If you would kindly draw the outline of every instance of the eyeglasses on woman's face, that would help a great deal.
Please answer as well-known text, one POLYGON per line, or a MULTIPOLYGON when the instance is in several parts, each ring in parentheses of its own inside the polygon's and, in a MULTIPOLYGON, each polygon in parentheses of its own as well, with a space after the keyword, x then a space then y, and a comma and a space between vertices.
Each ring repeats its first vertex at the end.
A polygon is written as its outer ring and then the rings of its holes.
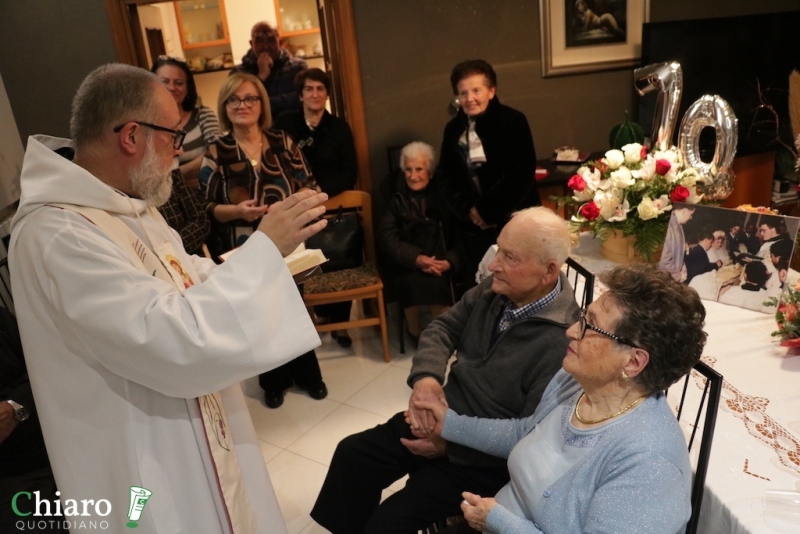
POLYGON ((260 102, 260 97, 256 96, 246 96, 245 98, 241 99, 235 96, 231 96, 226 100, 226 104, 229 108, 233 109, 237 109, 244 105, 245 107, 250 109, 254 107, 257 102, 260 102))
POLYGON ((579 323, 579 333, 578 340, 582 340, 584 337, 587 330, 588 329, 600 334, 622 344, 635 348, 639 348, 638 346, 631 342, 614 334, 601 329, 588 322, 586 318, 586 310, 582 309, 580 312, 579 323))
MULTIPOLYGON (((177 130, 164 127, 141 121, 127 121, 155 130, 169 133, 173 135, 173 148, 178 151, 182 146, 187 132, 183 130, 177 130)), ((127 122, 118 126, 113 129, 114 133, 119 133, 127 122)))

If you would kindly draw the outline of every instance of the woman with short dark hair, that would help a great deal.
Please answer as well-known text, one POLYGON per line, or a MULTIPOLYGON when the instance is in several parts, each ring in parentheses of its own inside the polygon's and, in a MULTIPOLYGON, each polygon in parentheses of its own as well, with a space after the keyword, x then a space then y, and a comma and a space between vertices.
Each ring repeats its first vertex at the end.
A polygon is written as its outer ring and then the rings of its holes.
MULTIPOLYGON (((275 120, 271 128, 285 132, 293 139, 304 155, 316 180, 319 189, 331 198, 344 191, 354 189, 357 181, 357 159, 352 132, 346 121, 329 113, 325 106, 330 93, 331 82, 328 74, 316 67, 299 72, 295 78, 295 84, 303 109, 282 112, 275 120)), ((319 320, 331 322, 341 322, 349 320, 352 302, 344 302, 314 307, 319 320)), ((351 347, 352 341, 345 329, 331 332, 332 337, 344 348, 351 347)))
POLYGON ((479 263, 488 248, 495 243, 500 231, 514 211, 540 203, 535 180, 536 157, 531 130, 524 114, 500 103, 496 95, 497 77, 493 67, 484 60, 467 60, 453 67, 450 80, 460 108, 456 116, 445 127, 437 172, 437 179, 445 192, 450 208, 465 234, 465 275, 472 280, 479 263))

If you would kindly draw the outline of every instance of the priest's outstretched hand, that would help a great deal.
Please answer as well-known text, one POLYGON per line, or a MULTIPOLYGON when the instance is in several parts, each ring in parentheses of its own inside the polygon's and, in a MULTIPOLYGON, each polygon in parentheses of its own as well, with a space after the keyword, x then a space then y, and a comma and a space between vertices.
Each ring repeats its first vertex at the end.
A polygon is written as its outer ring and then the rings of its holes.
POLYGON ((296 249, 298 245, 324 228, 328 224, 325 219, 318 220, 312 224, 310 223, 324 214, 326 208, 322 205, 328 198, 327 194, 308 190, 302 190, 281 201, 271 205, 269 211, 262 219, 257 229, 267 235, 273 242, 284 257, 296 249))

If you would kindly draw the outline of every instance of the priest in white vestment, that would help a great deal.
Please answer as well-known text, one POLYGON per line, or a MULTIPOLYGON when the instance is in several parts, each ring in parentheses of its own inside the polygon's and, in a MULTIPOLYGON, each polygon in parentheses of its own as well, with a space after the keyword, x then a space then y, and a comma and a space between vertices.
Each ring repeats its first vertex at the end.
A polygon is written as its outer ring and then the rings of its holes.
POLYGON ((319 339, 282 257, 322 228, 324 221, 305 226, 322 214, 325 195, 304 191, 271 208, 247 243, 223 265, 185 253, 180 239, 153 207, 169 196, 169 168, 181 149, 180 117, 174 99, 150 72, 126 65, 106 65, 89 74, 75 97, 71 127, 75 151, 72 162, 69 140, 31 136, 22 169, 20 206, 14 219, 9 256, 14 297, 29 373, 47 447, 63 504, 91 500, 95 503, 66 512, 74 531, 89 532, 106 522, 106 532, 122 532, 136 526, 136 533, 284 533, 285 529, 239 382, 273 368, 319 345, 319 339))

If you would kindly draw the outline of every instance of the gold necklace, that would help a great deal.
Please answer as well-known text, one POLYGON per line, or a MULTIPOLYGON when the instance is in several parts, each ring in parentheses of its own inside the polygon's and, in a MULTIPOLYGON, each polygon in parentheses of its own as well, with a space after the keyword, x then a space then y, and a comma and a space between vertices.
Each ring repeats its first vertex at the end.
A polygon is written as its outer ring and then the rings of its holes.
POLYGON ((577 420, 584 424, 590 425, 600 423, 609 420, 625 413, 640 403, 650 395, 646 394, 638 398, 621 410, 609 416, 595 420, 584 419, 579 413, 579 407, 586 392, 582 392, 575 406, 574 413, 577 420))
MULTIPOLYGON (((259 160, 251 157, 247 151, 245 150, 244 146, 241 142, 237 141, 237 144, 244 154, 249 161, 252 167, 256 168, 259 164, 259 160)), ((262 147, 263 149, 263 144, 260 139, 259 144, 258 154, 260 158, 262 147)))

